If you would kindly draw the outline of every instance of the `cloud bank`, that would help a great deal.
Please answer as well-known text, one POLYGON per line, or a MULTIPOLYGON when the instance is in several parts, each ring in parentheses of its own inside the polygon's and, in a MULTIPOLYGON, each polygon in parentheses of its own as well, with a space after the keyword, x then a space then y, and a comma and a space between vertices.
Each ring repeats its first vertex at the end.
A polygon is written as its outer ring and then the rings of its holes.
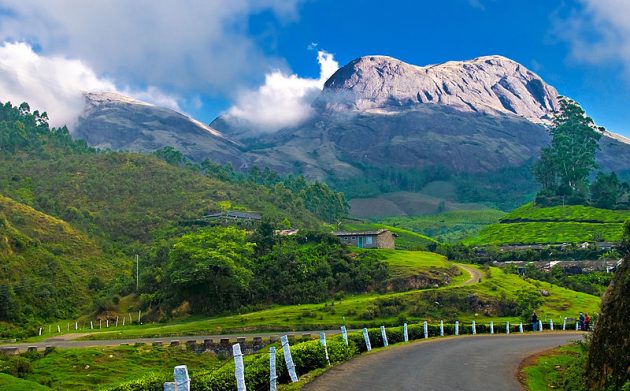
POLYGON ((630 79, 630 2, 626 0, 579 0, 581 6, 577 9, 572 10, 569 16, 559 23, 556 30, 559 36, 569 43, 571 59, 590 64, 602 64, 612 62, 620 63, 624 67, 626 74, 630 79))
POLYGON ((307 119, 313 112, 312 103, 322 89, 326 80, 339 69, 339 65, 334 59, 332 54, 319 50, 317 57, 320 68, 320 75, 319 79, 302 78, 295 74, 289 74, 276 70, 266 75, 264 84, 256 89, 244 90, 239 93, 235 105, 228 110, 226 115, 241 121, 260 132, 273 132, 285 127, 296 125, 307 119))
POLYGON ((88 66, 83 61, 56 56, 43 56, 35 52, 27 43, 5 43, 0 46, 0 100, 5 101, 11 101, 14 105, 18 105, 22 102, 28 102, 31 108, 47 112, 52 126, 58 126, 67 125, 72 128, 85 105, 84 92, 101 92, 105 91, 118 92, 151 103, 179 110, 176 98, 161 91, 155 87, 151 86, 143 90, 136 90, 129 88, 118 89, 113 81, 99 76, 88 66))
POLYGON ((162 90, 180 94, 205 94, 211 91, 220 94, 227 94, 240 82, 257 80, 265 70, 282 65, 283 60, 266 54, 249 31, 249 20, 252 15, 268 13, 281 22, 293 20, 297 14, 298 0, 161 0, 158 5, 154 0, 93 0, 87 1, 65 0, 0 0, 0 42, 28 42, 44 55, 80 59, 99 75, 104 75, 122 85, 158 86, 162 90))

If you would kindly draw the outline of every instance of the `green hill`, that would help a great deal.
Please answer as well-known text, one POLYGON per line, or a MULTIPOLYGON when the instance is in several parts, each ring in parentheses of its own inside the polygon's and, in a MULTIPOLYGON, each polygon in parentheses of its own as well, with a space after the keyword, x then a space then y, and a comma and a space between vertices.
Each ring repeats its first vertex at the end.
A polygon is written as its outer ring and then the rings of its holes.
POLYGON ((390 217, 379 220, 378 222, 384 224, 422 234, 441 242, 449 243, 453 243, 475 235, 484 227, 497 222, 507 214, 502 211, 494 209, 479 209, 477 210, 460 210, 428 215, 404 217, 390 217))
POLYGON ((608 210, 585 206, 565 206, 541 207, 530 204, 526 204, 503 217, 499 223, 490 225, 481 230, 479 235, 464 242, 473 245, 541 244, 576 243, 601 241, 618 242, 621 238, 623 230, 623 222, 630 217, 630 211, 622 210, 608 210))
POLYGON ((124 261, 103 252, 97 244, 62 220, 52 217, 4 196, 0 196, 0 293, 0 319, 23 324, 33 324, 39 320, 51 318, 66 318, 87 310, 92 302, 93 294, 87 289, 91 279, 110 280, 119 273, 124 261))

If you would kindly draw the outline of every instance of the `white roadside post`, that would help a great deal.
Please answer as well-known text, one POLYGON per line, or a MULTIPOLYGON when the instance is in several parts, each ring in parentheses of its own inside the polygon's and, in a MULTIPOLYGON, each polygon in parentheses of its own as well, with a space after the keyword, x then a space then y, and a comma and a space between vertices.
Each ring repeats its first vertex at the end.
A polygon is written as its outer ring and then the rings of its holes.
POLYGON ((455 336, 458 336, 459 334, 459 321, 455 321, 455 336))
POLYGON ((408 327, 406 321, 403 326, 403 334, 404 342, 408 342, 408 327))
POLYGON ((115 327, 118 327, 118 322, 119 318, 117 315, 115 323, 115 327))
POLYGON ((320 343, 324 348, 325 352, 325 356, 328 364, 330 367, 330 361, 328 352, 327 347, 326 336, 324 331, 320 332, 320 343))
POLYGON ((524 333, 523 326, 523 324, 522 321, 519 325, 519 331, 522 335, 524 333))
POLYGON ((342 337, 344 341, 347 346, 349 345, 348 339, 347 330, 345 326, 341 326, 341 329, 342 337))
POLYGON ((388 346, 388 342, 385 327, 383 326, 380 327, 381 333, 381 334, 383 342, 383 346, 386 347, 388 346))
POLYGON ((178 391, 190 391, 190 379, 188 374, 187 365, 182 365, 174 367, 174 371, 175 389, 178 391))
POLYGON ((542 332, 543 330, 543 324, 541 320, 539 320, 539 331, 542 332))
POLYGON ((509 321, 507 321, 506 326, 506 334, 510 334, 510 325, 509 321))
POLYGON ((552 331, 554 330, 554 326, 553 321, 551 318, 549 322, 550 330, 552 331))
POLYGON ((99 329, 103 328, 102 327, 102 319, 99 319, 99 329))
POLYGON ((241 351, 241 348, 239 343, 233 345, 233 354, 235 366, 235 376, 237 384, 237 391, 246 391, 246 386, 244 376, 244 372, 243 355, 241 351))
POLYGON ((270 376, 269 380, 270 382, 270 391, 275 391, 277 390, 277 386, 276 382, 277 382, 276 359, 276 348, 274 347, 270 347, 269 354, 270 376))
POLYGON ((429 337, 428 332, 428 325, 427 321, 424 321, 423 325, 424 337, 426 340, 429 337))
POLYGON ((368 352, 371 351, 371 345, 367 328, 363 328, 363 330, 362 331, 366 346, 366 348, 368 352))
POLYGON ((286 335, 281 336, 281 342, 283 349, 286 366, 290 376, 292 382, 297 382, 298 380, 297 374, 296 374, 294 362, 293 362, 289 343, 287 334, 286 335))
POLYGON ((78 323, 79 322, 75 321, 75 331, 78 330, 78 323))
POLYGON ((490 321, 490 334, 492 335, 494 334, 494 330, 493 321, 490 321))
POLYGON ((444 335, 444 329, 443 320, 440 320, 440 337, 443 337, 444 335))
POLYGON ((123 316, 123 317, 122 321, 123 319, 122 325, 125 326, 125 323, 126 317, 123 316))
POLYGON ((90 321, 90 329, 93 329, 93 321, 90 321))
POLYGON ((475 320, 472 320, 472 335, 476 335, 476 325, 475 320))
POLYGON ((579 329, 579 323, 576 319, 575 324, 575 330, 578 331, 579 329))
POLYGON ((165 391, 177 391, 176 384, 175 382, 166 382, 165 384, 164 382, 163 389, 165 391))
POLYGON ((39 330, 39 336, 43 335, 42 334, 42 330, 43 332, 42 327, 40 327, 39 330))
POLYGON ((138 314, 138 324, 142 323, 141 322, 141 312, 139 309, 138 314))
POLYGON ((567 317, 564 317, 563 322, 563 329, 561 330, 566 331, 567 317))
POLYGON ((60 333, 60 327, 61 326, 57 325, 57 332, 60 333))
POLYGON ((110 327, 109 326, 109 321, 110 320, 106 319, 106 328, 110 327))

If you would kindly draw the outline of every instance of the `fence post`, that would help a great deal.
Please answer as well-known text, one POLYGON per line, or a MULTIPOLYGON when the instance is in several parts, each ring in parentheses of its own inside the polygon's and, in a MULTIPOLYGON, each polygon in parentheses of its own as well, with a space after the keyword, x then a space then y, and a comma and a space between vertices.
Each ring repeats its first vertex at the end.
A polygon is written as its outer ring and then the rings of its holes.
POLYGON ((40 327, 39 330, 39 336, 43 335, 42 334, 42 327, 40 327))
POLYGON ((388 346, 388 342, 385 328, 383 325, 379 327, 381 328, 380 329, 383 342, 383 346, 386 347, 388 346))
POLYGON ((176 388, 176 390, 181 391, 190 391, 190 380, 187 369, 187 365, 181 365, 174 368, 174 377, 176 388))
POLYGON ((276 391, 277 388, 276 383, 277 376, 276 365, 276 348, 274 347, 270 347, 269 352, 270 377, 269 379, 270 381, 270 391, 276 391))
POLYGON ((492 335, 494 334, 494 330, 493 321, 490 321, 490 334, 492 335))
POLYGON ((579 329, 579 323, 576 319, 575 326, 575 330, 578 331, 579 329))
POLYGON ((427 339, 429 337, 428 332, 428 325, 427 321, 424 321, 423 326, 424 334, 424 338, 427 339))
POLYGON ((341 326, 341 329, 342 337, 346 345, 348 346, 349 343, 348 340, 347 330, 345 326, 341 326))
POLYGON ((458 336, 459 334, 459 321, 455 321, 455 336, 458 336))
POLYGON ((320 343, 324 348, 325 350, 325 354, 328 365, 330 365, 330 361, 328 352, 327 348, 326 337, 325 332, 321 331, 320 334, 320 343))
POLYGON ((541 320, 539 320, 539 331, 542 332, 543 330, 543 324, 541 320))
POLYGON ((368 352, 371 351, 371 345, 367 328, 363 328, 363 330, 362 330, 366 346, 368 352))
POLYGON ((523 326, 523 324, 522 321, 519 325, 519 331, 522 335, 524 333, 523 326))
POLYGON ((109 326, 109 321, 110 320, 106 319, 106 328, 110 327, 109 326))
POLYGON ((563 324, 563 331, 566 331, 567 317, 564 317, 563 324))
POLYGON ((403 332, 404 342, 408 342, 408 327, 406 321, 403 326, 403 332))
POLYGON ((78 323, 79 322, 75 321, 75 331, 78 330, 78 323))
POLYGON ((509 321, 507 321, 506 326, 506 334, 510 334, 510 325, 509 321))
POLYGON ((60 333, 60 327, 61 326, 57 325, 57 332, 60 333))
POLYGON ((443 320, 440 320, 440 337, 443 337, 444 335, 444 331, 443 320))
POLYGON ((476 335, 476 325, 475 320, 472 320, 472 334, 475 335, 476 335))
POLYGON ((243 356, 241 350, 240 344, 238 343, 233 345, 233 354, 235 366, 235 374, 237 385, 237 391, 246 391, 246 386, 244 376, 244 371, 243 356))
POLYGON ((550 326, 550 330, 552 331, 554 330, 554 326, 553 321, 551 318, 549 322, 550 326))
POLYGON ((297 374, 296 374, 294 362, 293 362, 289 343, 287 334, 286 335, 281 336, 281 342, 283 349, 286 366, 290 376, 292 382, 297 382, 298 380, 297 374))
POLYGON ((90 321, 90 329, 93 329, 93 321, 90 321))

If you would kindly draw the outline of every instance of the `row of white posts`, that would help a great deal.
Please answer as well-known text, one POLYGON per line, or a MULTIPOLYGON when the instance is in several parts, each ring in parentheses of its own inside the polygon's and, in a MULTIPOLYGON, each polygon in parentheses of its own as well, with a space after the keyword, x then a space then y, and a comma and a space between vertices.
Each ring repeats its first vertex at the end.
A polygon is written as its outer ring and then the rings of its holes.
MULTIPOLYGON (((119 324, 119 317, 117 316, 114 322, 112 319, 112 325, 117 328, 119 324)), ((44 333, 44 327, 39 327, 38 332, 39 337, 44 333)), ((105 327, 108 328, 110 327, 110 323, 109 319, 105 319, 105 327)), ((140 324, 141 322, 141 311, 138 311, 138 318, 137 323, 140 324)), ((74 326, 75 331, 79 330, 79 323, 75 321, 74 326)), ((100 319, 98 324, 98 328, 101 329, 103 325, 102 319, 100 319)), ((125 326, 126 318, 128 317, 124 316, 122 318, 122 326, 125 326)), ((132 315, 129 312, 129 324, 133 323, 132 315)), ((89 329, 94 329, 94 322, 90 321, 89 329)), ((71 328, 72 324, 67 322, 67 331, 69 332, 71 328)), ((59 324, 56 327, 56 332, 59 333, 61 332, 61 328, 59 324)), ((52 333, 52 325, 48 325, 48 333, 52 333)), ((84 327, 87 329, 87 322, 84 327)))
MULTIPOLYGON (((174 368, 174 382, 170 382, 164 383, 164 391, 190 391, 190 378, 185 364, 174 368)), ((235 375, 238 391, 246 391, 243 357, 240 344, 237 343, 232 346, 235 365, 235 375)), ((284 334, 280 340, 288 373, 292 382, 297 382, 298 378, 292 358, 288 336, 284 334)), ((277 391, 276 348, 270 347, 269 352, 269 365, 270 369, 269 386, 270 391, 277 391)), ((330 365, 330 361, 328 353, 325 332, 320 332, 320 343, 324 348, 327 363, 330 365)), ((362 333, 365 343, 367 351, 371 351, 372 347, 367 328, 363 328, 362 333)), ((389 346, 385 327, 381 325, 380 329, 383 345, 385 347, 389 346)), ((347 346, 349 344, 347 330, 345 326, 341 326, 341 332, 342 338, 347 346)), ((403 334, 404 342, 409 342, 407 322, 403 324, 403 334)), ((428 325, 427 321, 423 321, 423 338, 429 338, 428 325)), ((440 320, 439 335, 444 337, 444 322, 440 320)), ((459 335, 459 321, 455 321, 454 335, 459 335)), ((473 319, 471 326, 472 335, 476 335, 476 324, 473 319)), ((490 334, 495 334, 494 323, 490 320, 490 334)), ((505 326, 505 330, 506 334, 510 334, 510 324, 508 320, 505 326)), ((543 323, 539 320, 538 327, 538 331, 543 331, 543 323)), ((554 331, 553 321, 549 320, 549 329, 554 331)), ((524 333, 522 321, 519 325, 519 333, 524 333)), ((563 330, 566 330, 567 318, 564 317, 563 330)), ((576 321, 576 330, 578 329, 576 321)))

